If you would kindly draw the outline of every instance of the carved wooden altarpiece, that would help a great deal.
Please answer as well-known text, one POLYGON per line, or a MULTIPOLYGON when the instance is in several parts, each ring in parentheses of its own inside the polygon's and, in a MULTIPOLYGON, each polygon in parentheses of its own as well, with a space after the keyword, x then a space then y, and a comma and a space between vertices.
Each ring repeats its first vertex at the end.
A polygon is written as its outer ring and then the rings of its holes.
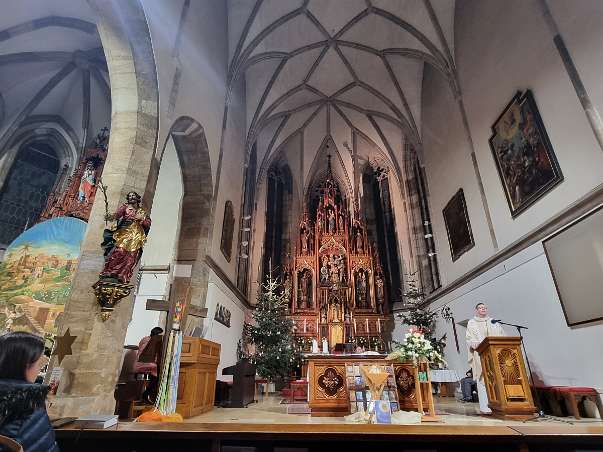
POLYGON ((369 243, 367 233, 357 211, 352 215, 332 175, 329 162, 327 176, 319 190, 318 201, 312 203, 307 200, 307 205, 312 205, 312 210, 303 214, 299 224, 295 255, 284 271, 285 285, 291 289, 290 313, 295 325, 295 333, 302 348, 309 351, 312 338, 316 338, 320 344, 322 339, 326 337, 331 349, 338 343, 354 342, 367 348, 383 350, 384 345, 381 335, 386 320, 387 300, 383 274, 377 254, 369 243))

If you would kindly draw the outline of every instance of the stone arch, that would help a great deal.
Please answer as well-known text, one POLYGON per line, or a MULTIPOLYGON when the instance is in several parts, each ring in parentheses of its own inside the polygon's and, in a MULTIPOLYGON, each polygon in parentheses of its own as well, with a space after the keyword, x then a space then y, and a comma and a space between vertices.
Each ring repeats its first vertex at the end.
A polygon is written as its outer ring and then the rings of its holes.
POLYGON ((213 220, 211 209, 213 194, 212 172, 208 146, 203 127, 193 118, 184 116, 177 119, 172 126, 165 143, 155 161, 154 170, 155 183, 165 148, 169 140, 173 140, 180 167, 183 184, 183 194, 181 202, 179 227, 176 246, 175 265, 179 267, 175 273, 189 276, 174 277, 173 294, 177 299, 186 298, 186 302, 202 308, 205 304, 209 271, 205 259, 211 239, 210 234, 213 229, 213 220))
POLYGON ((63 188, 68 175, 75 169, 80 155, 81 146, 78 137, 70 126, 59 115, 33 115, 21 122, 20 126, 9 138, 7 142, 4 163, 0 168, 0 187, 2 187, 16 157, 18 152, 23 146, 33 142, 47 142, 55 149, 60 160, 60 166, 65 169, 54 186, 63 188))
MULTIPOLYGON (((153 151, 156 145, 159 125, 158 114, 158 83, 150 33, 143 8, 140 0, 128 0, 117 3, 98 0, 88 0, 97 18, 97 27, 108 67, 112 102, 111 107, 111 133, 109 141, 109 151, 103 174, 103 183, 108 186, 108 204, 112 210, 119 206, 129 191, 144 193, 143 203, 153 199, 154 185, 147 182, 154 178, 153 151)), ((53 417, 78 416, 84 414, 114 412, 113 393, 123 357, 123 343, 132 313, 133 296, 126 297, 117 305, 110 320, 103 322, 100 318, 98 304, 90 287, 97 279, 103 263, 103 252, 100 247, 104 226, 105 207, 102 198, 97 196, 91 212, 87 230, 81 246, 80 260, 74 276, 71 292, 58 333, 63 336, 68 328, 76 339, 72 346, 72 355, 65 357, 61 363, 63 375, 57 396, 49 412, 53 417)))

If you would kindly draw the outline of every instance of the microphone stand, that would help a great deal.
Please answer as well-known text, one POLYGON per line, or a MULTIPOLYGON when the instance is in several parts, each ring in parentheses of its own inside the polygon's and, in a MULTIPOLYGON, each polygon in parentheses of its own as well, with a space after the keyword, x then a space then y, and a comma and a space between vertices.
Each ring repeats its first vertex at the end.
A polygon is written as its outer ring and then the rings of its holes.
MULTIPOLYGON (((527 330, 528 327, 520 325, 499 321, 495 322, 496 323, 509 326, 516 328, 520 338, 520 340, 528 369, 532 387, 536 396, 536 389, 533 374, 531 368, 529 358, 525 346, 524 338, 521 330, 527 330)), ((536 403, 536 407, 538 410, 538 418, 544 418, 545 416, 544 412, 541 407, 539 398, 537 395, 534 399, 536 403)))

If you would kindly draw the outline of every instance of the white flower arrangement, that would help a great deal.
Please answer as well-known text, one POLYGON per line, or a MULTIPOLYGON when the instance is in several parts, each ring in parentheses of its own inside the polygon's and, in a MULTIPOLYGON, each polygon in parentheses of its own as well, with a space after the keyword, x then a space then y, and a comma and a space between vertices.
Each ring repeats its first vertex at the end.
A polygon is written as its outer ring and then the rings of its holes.
POLYGON ((425 338, 423 332, 412 328, 405 336, 404 342, 399 344, 398 348, 388 355, 387 359, 403 362, 412 361, 415 366, 420 362, 426 362, 438 365, 438 367, 444 367, 446 363, 441 354, 434 349, 429 340, 425 338))

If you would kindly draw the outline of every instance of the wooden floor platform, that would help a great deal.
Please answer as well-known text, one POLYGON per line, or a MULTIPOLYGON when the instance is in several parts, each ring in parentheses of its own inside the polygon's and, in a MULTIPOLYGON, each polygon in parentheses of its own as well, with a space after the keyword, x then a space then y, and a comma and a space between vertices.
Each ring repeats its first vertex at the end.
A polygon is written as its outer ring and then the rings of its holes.
POLYGON ((603 451, 603 424, 557 425, 530 424, 518 425, 437 425, 433 424, 409 425, 310 424, 267 424, 234 422, 218 423, 159 424, 121 423, 114 427, 103 430, 83 430, 68 426, 55 431, 62 452, 79 451, 93 452, 100 451, 120 452, 125 451, 185 451, 264 452, 295 448, 296 452, 334 450, 356 451, 375 446, 382 450, 411 450, 450 451, 454 450, 473 451, 567 451, 582 450, 603 451))

